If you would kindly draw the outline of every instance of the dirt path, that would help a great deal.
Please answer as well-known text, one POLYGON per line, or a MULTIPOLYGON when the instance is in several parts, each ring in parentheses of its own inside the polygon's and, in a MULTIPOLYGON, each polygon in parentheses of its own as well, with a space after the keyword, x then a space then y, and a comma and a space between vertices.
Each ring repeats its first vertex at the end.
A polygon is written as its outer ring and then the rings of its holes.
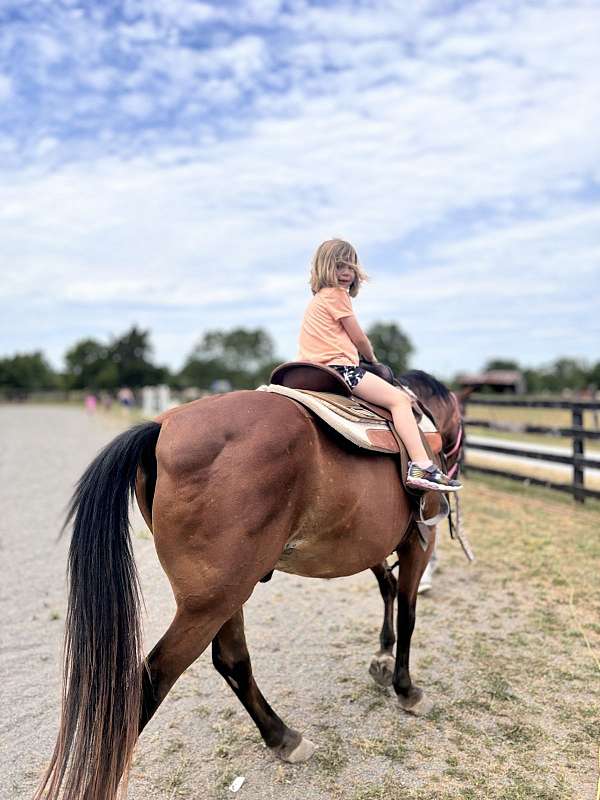
MULTIPOLYGON (((232 797, 227 787, 238 774, 247 778, 237 796, 242 800, 347 798, 351 800, 430 800, 489 798, 504 800, 581 800, 594 797, 596 753, 593 739, 598 695, 593 649, 598 650, 600 598, 593 577, 600 562, 597 509, 579 509, 534 493, 528 498, 495 485, 471 482, 464 493, 478 563, 470 568, 443 532, 442 565, 431 594, 420 601, 413 651, 413 673, 437 703, 430 718, 417 720, 399 712, 391 694, 372 685, 366 669, 376 647, 381 611, 376 584, 370 573, 329 582, 304 580, 280 574, 256 589, 246 608, 248 636, 257 681, 279 714, 320 746, 310 763, 294 767, 279 763, 269 754, 240 705, 213 669, 207 652, 180 679, 140 740, 130 785, 130 800, 158 800, 232 797), (565 518, 560 534, 556 521, 565 518)), ((0 407, 2 516, 1 525, 2 694, 0 799, 30 798, 37 778, 53 747, 58 715, 61 640, 65 614, 64 577, 67 541, 54 542, 73 484, 96 451, 119 430, 116 423, 63 407, 0 407)), ((136 555, 147 605, 146 634, 149 647, 163 633, 174 610, 170 591, 141 520, 137 515, 133 526, 136 555)))

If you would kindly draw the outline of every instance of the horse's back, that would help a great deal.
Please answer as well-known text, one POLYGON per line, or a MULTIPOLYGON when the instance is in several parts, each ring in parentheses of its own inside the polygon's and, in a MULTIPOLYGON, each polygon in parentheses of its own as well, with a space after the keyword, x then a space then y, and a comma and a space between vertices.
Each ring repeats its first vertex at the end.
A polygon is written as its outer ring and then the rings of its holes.
POLYGON ((225 394, 207 397, 170 410, 158 418, 163 428, 157 444, 157 459, 164 468, 182 473, 188 470, 198 470, 211 465, 225 449, 244 450, 247 467, 259 460, 266 467, 283 455, 291 453, 291 449, 305 439, 309 415, 303 408, 285 398, 262 392, 242 390, 225 394))
MULTIPOLYGON (((263 392, 241 391, 193 402, 164 415, 157 450, 158 472, 154 517, 159 529, 155 531, 158 553, 166 544, 172 548, 172 529, 185 530, 184 541, 194 549, 215 545, 223 556, 225 547, 241 548, 251 557, 252 548, 272 559, 268 569, 275 567, 288 572, 321 577, 352 574, 380 561, 399 542, 408 518, 408 506, 394 461, 390 456, 363 452, 332 435, 302 407, 288 398, 263 392)), ((260 570, 267 563, 260 557, 260 570)))
POLYGON ((153 530, 157 552, 173 584, 181 584, 191 570, 197 574, 231 566, 231 581, 240 573, 240 563, 249 574, 257 573, 257 580, 273 567, 283 548, 290 528, 294 525, 298 505, 303 503, 301 467, 309 420, 299 407, 282 398, 250 390, 209 397, 181 406, 161 417, 162 428, 156 447, 157 478, 152 511, 153 530))

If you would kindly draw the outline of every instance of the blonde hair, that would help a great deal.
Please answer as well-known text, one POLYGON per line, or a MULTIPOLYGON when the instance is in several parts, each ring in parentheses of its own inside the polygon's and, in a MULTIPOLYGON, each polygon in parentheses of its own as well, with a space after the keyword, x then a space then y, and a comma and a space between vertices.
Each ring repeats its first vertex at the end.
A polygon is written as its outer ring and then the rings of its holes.
POLYGON ((332 239, 324 242, 317 248, 311 263, 310 285, 312 293, 316 294, 322 288, 339 286, 336 267, 337 264, 344 264, 354 269, 355 277, 349 289, 350 297, 356 297, 361 284, 369 278, 360 265, 356 251, 350 243, 340 239, 332 239))

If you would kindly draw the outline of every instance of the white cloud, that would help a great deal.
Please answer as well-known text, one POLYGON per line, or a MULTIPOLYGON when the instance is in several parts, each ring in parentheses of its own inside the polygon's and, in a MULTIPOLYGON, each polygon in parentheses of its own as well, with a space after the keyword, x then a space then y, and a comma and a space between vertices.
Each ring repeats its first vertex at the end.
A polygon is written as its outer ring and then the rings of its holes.
POLYGON ((43 157, 49 154, 58 147, 59 141, 54 137, 48 136, 44 136, 37 142, 35 150, 37 157, 43 157))
POLYGON ((153 108, 153 100, 151 96, 140 92, 131 92, 120 97, 118 102, 120 107, 125 113, 135 117, 143 118, 150 114, 153 108))
POLYGON ((125 4, 126 23, 115 32, 80 18, 64 39, 75 63, 63 85, 89 86, 94 93, 75 92, 46 110, 43 130, 29 132, 31 165, 0 183, 0 222, 6 261, 19 277, 1 284, 6 303, 26 305, 44 280, 50 305, 75 315, 80 304, 88 309, 78 324, 106 328, 107 308, 114 307, 123 327, 138 314, 154 327, 159 356, 178 363, 189 348, 189 328, 172 333, 178 314, 197 331, 240 323, 268 325, 277 336, 282 355, 294 355, 296 327, 306 298, 306 268, 311 253, 320 239, 341 234, 356 242, 375 277, 356 304, 366 323, 382 317, 406 324, 419 347, 420 366, 449 371, 478 364, 496 346, 530 348, 531 360, 539 355, 542 337, 528 336, 543 307, 552 308, 560 330, 572 330, 579 354, 593 354, 574 328, 592 317, 597 278, 599 213, 589 186, 599 176, 597 130, 600 9, 516 6, 509 12, 479 4, 437 19, 428 16, 428 4, 374 3, 371 9, 293 7, 283 13, 277 3, 260 3, 253 9, 261 34, 234 28, 249 10, 183 2, 125 4), (228 34, 211 37, 201 26, 217 19, 229 26, 228 34), (91 137, 60 135, 72 122, 91 131, 91 137), (184 35, 205 34, 203 46, 180 44, 184 35), (153 115, 169 110, 172 120, 158 125, 153 115), (575 312, 575 289, 585 297, 575 312), (131 59, 124 71, 116 52, 131 59))
POLYGON ((123 10, 124 15, 128 18, 133 20, 147 14, 160 20, 161 25, 176 24, 184 28, 199 23, 205 23, 222 18, 226 10, 222 10, 217 6, 194 0, 170 0, 166 2, 162 0, 125 0, 123 10))
POLYGON ((135 45, 138 43, 146 43, 161 38, 162 32, 160 28, 152 21, 146 19, 124 25, 119 26, 117 30, 117 35, 128 45, 131 43, 135 45))
POLYGON ((56 37, 43 32, 36 32, 32 37, 32 43, 36 49, 42 61, 49 65, 51 65, 61 60, 65 53, 64 47, 56 37))
POLYGON ((83 70, 80 74, 80 80, 86 85, 100 91, 106 90, 117 85, 119 74, 116 69, 109 67, 102 67, 100 68, 94 68, 87 71, 83 70))
POLYGON ((10 77, 6 75, 0 74, 0 102, 3 102, 11 98, 13 91, 13 85, 12 81, 10 77))

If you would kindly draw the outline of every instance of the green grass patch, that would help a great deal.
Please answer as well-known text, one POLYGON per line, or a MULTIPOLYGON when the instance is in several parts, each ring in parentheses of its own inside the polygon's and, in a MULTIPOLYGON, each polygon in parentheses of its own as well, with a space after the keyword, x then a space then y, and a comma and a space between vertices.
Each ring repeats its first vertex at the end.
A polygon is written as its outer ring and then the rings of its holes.
POLYGON ((348 756, 344 746, 342 737, 338 732, 331 728, 324 726, 320 726, 319 741, 319 746, 313 758, 319 771, 326 776, 336 776, 341 772, 348 762, 348 756))

